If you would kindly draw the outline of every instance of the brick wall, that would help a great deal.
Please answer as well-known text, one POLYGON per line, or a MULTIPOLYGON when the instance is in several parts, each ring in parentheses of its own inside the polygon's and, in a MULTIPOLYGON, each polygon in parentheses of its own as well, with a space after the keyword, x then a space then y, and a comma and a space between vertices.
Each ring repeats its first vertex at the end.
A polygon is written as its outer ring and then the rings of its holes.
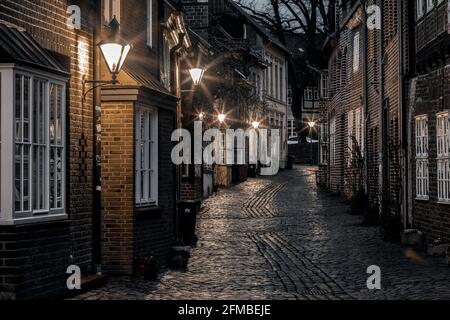
POLYGON ((47 223, 19 226, 0 226, 0 299, 21 299, 46 298, 54 297, 66 290, 66 269, 72 262, 69 257, 70 253, 68 243, 70 243, 69 228, 69 222, 58 222, 56 223, 47 223))
MULTIPOLYGON (((92 215, 92 184, 93 152, 92 97, 88 95, 84 111, 81 104, 81 78, 84 72, 92 79, 93 72, 92 27, 89 23, 94 20, 90 18, 92 7, 82 7, 82 30, 69 30, 66 25, 67 16, 66 11, 70 1, 62 0, 43 1, 3 0, 0 3, 0 19, 24 28, 45 48, 57 55, 70 73, 71 77, 68 85, 67 108, 67 159, 68 165, 67 188, 67 209, 70 219, 70 239, 64 238, 68 236, 67 229, 61 229, 59 237, 57 229, 49 232, 49 239, 54 238, 55 246, 63 237, 66 249, 62 250, 55 249, 54 260, 65 261, 70 253, 73 257, 72 263, 79 265, 84 271, 88 271, 91 265, 92 247, 91 221, 92 215), (81 142, 82 132, 85 136, 85 140, 81 142), (84 56, 83 64, 79 63, 84 56), (81 151, 84 144, 84 152, 81 151), (83 71, 81 66, 86 67, 83 71)), ((46 270, 41 263, 36 265, 43 270, 36 269, 32 274, 34 283, 37 288, 48 282, 46 270)), ((30 255, 29 259, 39 260, 39 249, 27 251, 30 255)), ((47 295, 51 292, 44 287, 41 294, 47 295)), ((32 233, 26 237, 31 240, 33 235, 42 236, 38 233, 32 233)), ((8 232, 12 232, 19 229, 8 228, 8 232)), ((37 292, 33 292, 33 296, 37 296, 37 292)), ((50 245, 46 250, 52 250, 50 245)), ((36 244, 40 243, 37 237, 36 244)), ((46 226, 41 231, 45 232, 46 226)))
POLYGON ((106 272, 113 273, 132 274, 133 251, 134 201, 134 103, 102 103, 102 211, 102 259, 103 267, 106 272))
POLYGON ((414 116, 428 114, 429 142, 429 201, 413 200, 413 225, 424 232, 428 240, 433 240, 439 238, 450 242, 450 205, 438 203, 437 186, 437 173, 436 120, 436 113, 440 112, 448 108, 448 102, 450 98, 450 65, 448 65, 418 76, 417 81, 416 96, 411 98, 416 102, 412 109, 411 136, 410 141, 411 157, 412 187, 412 196, 414 200, 416 196, 416 187, 415 174, 416 170, 415 151, 415 125, 414 116), (439 97, 444 96, 445 105, 443 105, 439 97))
POLYGON ((191 28, 196 31, 204 34, 205 35, 206 30, 209 25, 209 1, 187 0, 181 0, 181 5, 183 6, 184 12, 185 23, 191 28))
POLYGON ((175 113, 164 109, 160 109, 158 114, 159 130, 159 200, 161 208, 157 211, 142 212, 136 213, 135 220, 135 231, 134 256, 138 258, 144 258, 155 257, 160 267, 166 265, 171 246, 175 244, 175 227, 176 222, 175 217, 175 168, 171 160, 172 143, 169 143, 174 128, 175 118, 175 113))

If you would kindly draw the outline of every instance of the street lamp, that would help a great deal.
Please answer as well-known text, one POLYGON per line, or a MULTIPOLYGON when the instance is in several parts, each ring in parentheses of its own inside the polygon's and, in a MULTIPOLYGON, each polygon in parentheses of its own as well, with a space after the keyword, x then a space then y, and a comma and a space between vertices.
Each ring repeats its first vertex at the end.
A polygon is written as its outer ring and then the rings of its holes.
POLYGON ((311 122, 308 122, 308 125, 310 129, 314 128, 316 124, 317 123, 313 121, 309 121, 311 122))
POLYGON ((197 68, 193 68, 189 69, 189 72, 195 86, 198 86, 201 82, 203 78, 205 71, 205 69, 204 68, 196 67, 197 68))
POLYGON ((118 83, 117 77, 121 70, 128 55, 132 49, 132 45, 120 37, 118 29, 119 24, 115 18, 110 22, 109 26, 111 33, 108 39, 101 41, 98 45, 111 75, 112 80, 87 80, 85 75, 83 75, 82 82, 82 87, 83 99, 84 101, 88 93, 99 87, 109 84, 114 85, 118 83), (86 91, 86 84, 94 84, 92 88, 86 91))
POLYGON ((203 112, 200 112, 198 115, 198 119, 201 121, 203 121, 206 116, 207 115, 203 112))
POLYGON ((222 113, 218 115, 218 119, 220 123, 223 123, 225 121, 226 117, 226 115, 222 113))
POLYGON ((100 49, 105 60, 109 70, 112 76, 112 83, 117 83, 117 76, 121 70, 122 67, 132 47, 130 44, 122 40, 120 42, 108 41, 103 41, 98 45, 100 49))
POLYGON ((254 121, 252 122, 252 126, 254 129, 258 129, 260 124, 258 121, 254 121))

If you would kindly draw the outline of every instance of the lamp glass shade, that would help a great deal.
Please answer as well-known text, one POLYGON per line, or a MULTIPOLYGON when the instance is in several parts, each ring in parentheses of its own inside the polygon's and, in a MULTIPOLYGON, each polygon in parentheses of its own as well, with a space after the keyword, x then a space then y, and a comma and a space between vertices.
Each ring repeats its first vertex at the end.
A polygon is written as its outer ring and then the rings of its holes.
POLYGON ((117 43, 105 43, 100 45, 100 48, 107 64, 110 72, 113 74, 118 74, 120 71, 131 49, 131 45, 124 45, 117 43))
POLYGON ((201 68, 191 68, 193 69, 189 69, 189 72, 193 81, 194 85, 197 86, 201 83, 203 76, 205 72, 205 69, 201 68))
POLYGON ((252 125, 254 129, 258 129, 260 124, 259 123, 258 121, 254 121, 253 120, 252 125))
POLYGON ((226 118, 226 115, 224 114, 219 114, 218 117, 219 122, 224 122, 226 118))

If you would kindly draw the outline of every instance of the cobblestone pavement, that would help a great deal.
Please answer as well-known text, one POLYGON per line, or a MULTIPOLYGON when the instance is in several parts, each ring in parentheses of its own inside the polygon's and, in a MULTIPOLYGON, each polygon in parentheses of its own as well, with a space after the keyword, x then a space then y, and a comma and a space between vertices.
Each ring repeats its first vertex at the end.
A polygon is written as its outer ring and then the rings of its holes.
POLYGON ((450 269, 442 258, 428 258, 420 251, 416 252, 406 249, 399 244, 383 241, 379 228, 361 226, 361 217, 349 215, 347 206, 341 198, 317 191, 315 183, 315 172, 313 167, 298 167, 291 171, 285 171, 274 177, 253 179, 222 191, 205 201, 198 222, 199 243, 192 253, 187 271, 166 271, 157 282, 128 278, 112 278, 105 287, 82 295, 80 299, 315 299, 450 299, 450 269), (366 268, 371 265, 380 266, 382 274, 382 290, 368 291, 366 284, 367 279, 366 268))

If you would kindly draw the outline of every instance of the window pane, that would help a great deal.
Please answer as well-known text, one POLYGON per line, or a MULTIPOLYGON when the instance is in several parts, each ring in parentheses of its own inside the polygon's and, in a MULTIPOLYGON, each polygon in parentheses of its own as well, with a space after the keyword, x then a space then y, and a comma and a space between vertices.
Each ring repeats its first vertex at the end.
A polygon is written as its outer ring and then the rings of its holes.
POLYGON ((16 141, 22 141, 22 88, 22 76, 18 75, 16 75, 16 79, 15 88, 16 92, 15 99, 15 117, 16 121, 15 132, 15 137, 16 141))
POLYGON ((21 149, 23 148, 19 145, 16 145, 15 148, 15 211, 22 211, 21 203, 22 195, 21 179, 22 171, 22 154, 21 149))

